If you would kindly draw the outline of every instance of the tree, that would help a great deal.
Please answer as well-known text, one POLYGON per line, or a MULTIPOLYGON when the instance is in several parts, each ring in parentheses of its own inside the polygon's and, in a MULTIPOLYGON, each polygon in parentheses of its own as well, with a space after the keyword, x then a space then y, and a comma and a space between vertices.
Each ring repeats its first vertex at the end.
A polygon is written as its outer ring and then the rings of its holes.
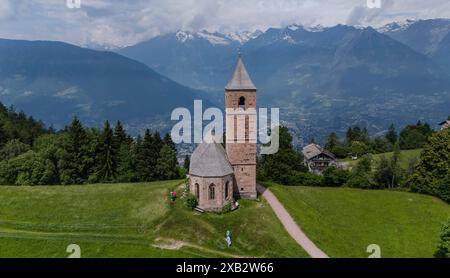
POLYGON ((157 177, 162 180, 169 180, 177 178, 178 175, 177 164, 176 152, 168 145, 164 145, 161 149, 158 160, 157 161, 157 177))
POLYGON ((135 182, 139 180, 137 175, 136 166, 136 155, 137 151, 136 149, 137 145, 133 143, 129 145, 125 144, 122 144, 118 151, 117 156, 117 172, 116 177, 117 175, 116 181, 121 182, 135 182))
POLYGON ((390 188, 394 188, 399 185, 399 182, 401 179, 402 174, 400 164, 401 155, 400 146, 398 142, 394 144, 394 151, 390 164, 391 169, 392 173, 392 180, 390 188))
POLYGON ((190 156, 188 155, 186 155, 184 161, 184 165, 183 167, 187 170, 191 169, 190 168, 190 156))
POLYGON ((372 189, 377 187, 373 179, 372 172, 372 155, 364 155, 358 162, 357 166, 353 170, 351 176, 345 186, 356 188, 372 189))
POLYGON ((335 167, 331 167, 324 171, 323 176, 323 185, 325 186, 334 187, 338 187, 342 186, 347 183, 348 180, 350 175, 348 171, 347 170, 339 169, 335 167))
POLYGON ((21 142, 17 139, 13 139, 5 144, 5 145, 0 151, 0 160, 8 160, 18 156, 30 150, 30 146, 21 142))
POLYGON ((7 134, 3 127, 3 123, 0 122, 0 147, 1 149, 8 140, 7 134))
POLYGON ((53 166, 55 173, 54 179, 50 184, 60 184, 60 170, 61 160, 63 159, 64 151, 64 144, 67 140, 67 133, 61 133, 59 134, 48 134, 38 137, 35 141, 33 145, 33 149, 43 158, 49 161, 53 166))
POLYGON ((113 146, 116 151, 119 149, 122 144, 127 144, 131 143, 132 139, 127 135, 120 121, 117 121, 117 122, 114 129, 113 144, 113 146))
POLYGON ((300 153, 295 151, 292 144, 292 137, 287 127, 282 126, 280 127, 275 127, 279 129, 279 149, 276 154, 268 155, 262 155, 261 159, 258 162, 258 178, 266 179, 284 184, 288 184, 291 180, 291 177, 297 172, 307 172, 307 168, 303 165, 303 155, 300 153))
POLYGON ((397 143, 398 137, 394 124, 392 124, 389 128, 387 134, 386 133, 385 137, 392 145, 395 145, 397 143))
POLYGON ((362 156, 369 153, 371 148, 364 143, 360 141, 352 141, 350 149, 352 154, 359 156, 362 156))
POLYGON ((2 162, 0 166, 0 183, 8 185, 47 185, 52 183, 55 178, 55 171, 52 163, 49 161, 43 158, 37 153, 31 150, 14 158, 13 158, 6 163, 2 162))
POLYGON ((443 228, 440 236, 440 240, 438 244, 438 248, 435 254, 436 259, 437 258, 450 258, 450 219, 447 223, 443 228))
POLYGON ((90 143, 88 139, 87 134, 80 121, 75 116, 70 126, 66 128, 68 136, 64 146, 65 151, 61 160, 60 169, 60 179, 63 184, 81 184, 86 182, 88 178, 90 169, 92 169, 94 161, 94 156, 89 153, 90 143))
POLYGON ((391 152, 393 149, 393 145, 389 140, 384 137, 377 137, 373 139, 371 143, 371 147, 374 151, 376 153, 382 153, 391 152))
POLYGON ((444 182, 450 174, 450 129, 445 129, 432 135, 429 139, 429 143, 425 145, 420 158, 420 162, 410 180, 411 188, 413 192, 423 193, 445 198, 441 192, 450 191, 450 185, 444 182))
POLYGON ((333 153, 334 153, 335 149, 339 144, 339 140, 338 135, 334 132, 333 132, 328 136, 328 140, 326 146, 325 144, 325 149, 333 153))
POLYGON ((405 150, 408 149, 413 149, 422 148, 426 144, 428 139, 432 134, 433 132, 431 128, 428 124, 423 124, 419 121, 416 125, 410 125, 405 127, 400 133, 399 141, 401 149, 405 150))
POLYGON ((377 163, 376 168, 374 174, 374 179, 380 188, 389 188, 392 182, 392 179, 393 175, 391 166, 389 160, 383 155, 382 155, 377 163))
POLYGON ((147 129, 143 138, 142 143, 138 142, 138 147, 136 159, 136 163, 137 173, 140 181, 151 181, 155 180, 156 176, 156 170, 157 160, 159 156, 159 152, 160 151, 156 152, 156 144, 154 139, 155 137, 151 134, 149 130, 147 129))
POLYGON ((103 130, 101 134, 98 146, 97 157, 97 169, 94 180, 104 182, 112 182, 116 177, 116 169, 117 165, 116 154, 117 154, 113 132, 108 121, 106 121, 103 130))
POLYGON ((176 145, 173 141, 170 134, 168 133, 167 133, 164 138, 163 140, 164 144, 168 145, 172 150, 176 152, 177 151, 176 149, 176 145))

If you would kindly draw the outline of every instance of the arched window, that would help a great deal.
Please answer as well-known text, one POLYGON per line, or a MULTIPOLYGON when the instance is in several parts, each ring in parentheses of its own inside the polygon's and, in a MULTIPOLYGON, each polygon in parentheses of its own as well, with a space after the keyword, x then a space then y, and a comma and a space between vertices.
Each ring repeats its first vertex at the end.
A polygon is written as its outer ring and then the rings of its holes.
POLYGON ((198 183, 196 183, 195 186, 195 195, 197 199, 198 201, 200 197, 200 188, 198 183))
POLYGON ((245 97, 240 97, 239 100, 239 108, 241 108, 245 109, 246 101, 245 97))
POLYGON ((215 185, 213 184, 212 183, 209 187, 209 198, 210 200, 214 200, 215 198, 215 185))
POLYGON ((229 187, 230 183, 228 180, 225 185, 225 199, 228 199, 229 195, 229 187))

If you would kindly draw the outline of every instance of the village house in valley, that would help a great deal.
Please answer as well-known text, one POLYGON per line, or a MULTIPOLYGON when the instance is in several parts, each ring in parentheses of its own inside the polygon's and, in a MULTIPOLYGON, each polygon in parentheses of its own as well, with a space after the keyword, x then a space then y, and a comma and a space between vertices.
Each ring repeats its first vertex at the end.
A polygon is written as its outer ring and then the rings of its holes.
POLYGON ((196 148, 191 158, 189 174, 190 178, 190 190, 196 197, 199 209, 207 211, 219 211, 229 204, 234 204, 234 197, 253 199, 257 198, 256 183, 256 159, 257 151, 256 140, 252 140, 250 128, 253 124, 249 116, 245 117, 243 138, 238 138, 241 134, 237 130, 239 112, 248 115, 256 112, 256 94, 257 90, 248 73, 240 56, 239 57, 235 70, 225 89, 226 117, 226 127, 233 130, 232 136, 226 136, 226 151, 223 146, 212 139, 206 140, 196 148))
POLYGON ((441 130, 447 129, 450 128, 450 119, 447 119, 449 120, 443 122, 439 124, 441 126, 441 130))
POLYGON ((330 167, 338 165, 335 156, 331 153, 327 151, 320 146, 316 144, 311 144, 303 148, 304 162, 308 168, 310 172, 318 174, 322 174, 324 171, 330 167))

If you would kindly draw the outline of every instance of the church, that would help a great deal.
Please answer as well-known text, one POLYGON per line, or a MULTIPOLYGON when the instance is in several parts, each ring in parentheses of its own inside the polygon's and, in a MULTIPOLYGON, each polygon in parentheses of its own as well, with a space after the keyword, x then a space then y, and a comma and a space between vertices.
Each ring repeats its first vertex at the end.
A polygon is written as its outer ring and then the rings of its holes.
POLYGON ((189 173, 190 177, 190 192, 194 194, 197 200, 198 208, 207 211, 221 211, 226 206, 234 203, 236 198, 257 199, 256 180, 256 159, 257 149, 256 138, 251 138, 250 134, 254 134, 249 130, 253 123, 249 123, 253 117, 245 116, 245 123, 241 126, 245 129, 244 138, 238 138, 240 132, 236 132, 239 125, 238 114, 249 115, 256 114, 256 94, 257 90, 246 69, 240 54, 236 67, 225 89, 226 122, 227 134, 225 142, 226 148, 213 140, 206 140, 196 148, 191 157, 189 173))

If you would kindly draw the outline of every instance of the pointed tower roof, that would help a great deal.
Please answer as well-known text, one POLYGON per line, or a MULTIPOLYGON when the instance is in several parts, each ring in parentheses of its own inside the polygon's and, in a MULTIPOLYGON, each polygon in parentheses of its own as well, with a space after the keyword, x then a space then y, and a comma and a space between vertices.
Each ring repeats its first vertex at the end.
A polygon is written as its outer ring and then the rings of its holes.
POLYGON ((241 54, 239 54, 239 56, 237 64, 234 72, 225 89, 230 91, 247 90, 256 90, 256 88, 249 75, 242 60, 241 54))

